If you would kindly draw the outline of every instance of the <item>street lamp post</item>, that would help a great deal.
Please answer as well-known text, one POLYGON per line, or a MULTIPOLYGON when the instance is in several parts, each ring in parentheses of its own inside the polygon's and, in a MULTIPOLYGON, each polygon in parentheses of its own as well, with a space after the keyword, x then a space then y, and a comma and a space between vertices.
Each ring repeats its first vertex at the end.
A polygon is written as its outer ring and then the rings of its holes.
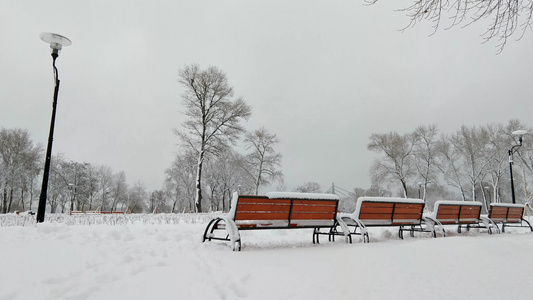
MULTIPOLYGON (((418 198, 421 199, 422 199, 421 194, 421 186, 424 185, 424 186, 433 182, 429 181, 426 181, 424 182, 419 182, 417 183, 418 187, 418 198)), ((425 199, 425 188, 424 190, 424 201, 425 199)))
POLYGON ((485 186, 484 189, 488 192, 489 196, 489 203, 493 202, 492 201, 491 195, 490 188, 489 186, 485 186))
POLYGON ((511 189, 512 203, 514 204, 516 203, 514 186, 513 175, 512 167, 514 162, 513 159, 513 155, 517 150, 518 148, 522 146, 522 142, 523 142, 522 136, 526 134, 528 132, 524 130, 517 130, 513 132, 512 131, 512 135, 518 137, 518 144, 513 146, 512 147, 509 151, 509 159, 510 177, 511 189))
POLYGON ((58 94, 60 82, 58 75, 58 71, 55 65, 55 62, 63 46, 68 46, 73 43, 66 37, 52 33, 43 33, 39 36, 42 40, 50 44, 51 54, 53 60, 52 64, 54 72, 55 85, 50 128, 47 149, 43 174, 43 179, 36 220, 39 223, 44 222, 45 211, 46 207, 47 193, 52 147, 54 129, 58 94))

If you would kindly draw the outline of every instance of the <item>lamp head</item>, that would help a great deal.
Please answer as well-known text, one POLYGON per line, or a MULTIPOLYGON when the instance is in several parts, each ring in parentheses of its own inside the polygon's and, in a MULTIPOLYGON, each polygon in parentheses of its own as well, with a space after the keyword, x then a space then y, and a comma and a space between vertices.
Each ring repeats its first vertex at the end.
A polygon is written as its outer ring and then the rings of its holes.
POLYGON ((58 56, 63 46, 70 46, 72 43, 69 39, 61 35, 53 33, 43 32, 45 33, 41 33, 40 38, 44 41, 50 44, 50 45, 52 56, 58 56))
POLYGON ((513 136, 517 136, 518 138, 519 143, 522 144, 522 139, 523 135, 527 134, 527 131, 525 130, 515 130, 517 131, 513 131, 512 134, 513 136))

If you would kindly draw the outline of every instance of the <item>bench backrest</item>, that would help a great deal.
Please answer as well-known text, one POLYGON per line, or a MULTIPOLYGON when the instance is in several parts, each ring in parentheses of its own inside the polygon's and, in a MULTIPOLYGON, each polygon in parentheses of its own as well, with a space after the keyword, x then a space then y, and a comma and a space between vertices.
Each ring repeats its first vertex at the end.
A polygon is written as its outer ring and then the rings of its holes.
POLYGON ((322 199, 295 199, 271 198, 264 196, 253 196, 239 195, 237 200, 233 218, 238 229, 276 228, 307 227, 311 228, 320 227, 330 227, 334 225, 338 206, 338 200, 322 199))
POLYGON ((434 217, 442 224, 474 224, 479 222, 481 211, 482 206, 480 202, 458 201, 441 201, 443 200, 435 202, 435 208, 434 217))
POLYGON ((358 207, 356 208, 355 217, 363 222, 367 226, 385 226, 408 225, 417 225, 422 223, 422 215, 424 207, 424 201, 419 199, 392 198, 364 197, 358 198, 358 207))
POLYGON ((522 222, 524 211, 524 205, 509 204, 497 203, 498 204, 492 203, 489 208, 489 213, 488 217, 495 222, 514 223, 518 223, 522 222))

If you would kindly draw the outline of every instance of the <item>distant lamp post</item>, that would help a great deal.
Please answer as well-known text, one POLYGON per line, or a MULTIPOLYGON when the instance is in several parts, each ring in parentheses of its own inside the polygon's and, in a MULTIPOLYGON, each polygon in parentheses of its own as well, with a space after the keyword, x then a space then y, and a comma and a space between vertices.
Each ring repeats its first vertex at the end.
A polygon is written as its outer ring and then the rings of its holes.
MULTIPOLYGON (((431 181, 427 181, 425 182, 419 182, 417 183, 418 187, 418 198, 421 199, 422 199, 421 194, 421 187, 422 185, 426 185, 432 183, 431 181)), ((425 192, 424 195, 425 197, 425 192)))
POLYGON ((55 62, 63 46, 68 46, 73 43, 66 37, 52 33, 41 33, 40 38, 45 42, 50 44, 51 54, 53 60, 52 64, 54 73, 55 81, 54 97, 53 100, 51 121, 46 156, 43 175, 43 179, 37 214, 36 221, 40 223, 44 222, 45 212, 46 207, 47 193, 52 147, 56 110, 58 93, 59 89, 60 81, 58 77, 58 71, 55 65, 55 62))
POLYGON ((492 201, 491 195, 490 188, 489 186, 485 186, 484 188, 487 192, 489 196, 489 203, 493 202, 492 201))
POLYGON ((512 131, 512 135, 517 137, 518 139, 518 144, 513 146, 512 147, 509 151, 509 159, 510 177, 511 189, 512 203, 514 204, 516 203, 514 186, 513 175, 512 167, 514 162, 513 159, 513 155, 517 150, 518 148, 522 146, 523 141, 522 137, 528 132, 524 130, 517 130, 513 132, 512 131))

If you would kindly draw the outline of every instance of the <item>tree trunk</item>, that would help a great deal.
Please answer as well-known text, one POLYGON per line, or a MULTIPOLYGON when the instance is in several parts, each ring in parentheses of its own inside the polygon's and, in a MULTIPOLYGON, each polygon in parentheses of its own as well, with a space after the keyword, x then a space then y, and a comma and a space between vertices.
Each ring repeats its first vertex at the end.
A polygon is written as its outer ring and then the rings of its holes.
POLYGON ((408 195, 407 188, 406 184, 404 180, 401 180, 402 187, 404 192, 404 198, 408 198, 408 195))
POLYGON ((201 206, 202 201, 201 180, 202 171, 204 156, 204 152, 203 148, 200 152, 198 162, 197 168, 196 189, 195 209, 197 213, 203 212, 202 211, 202 204, 201 206))
POLYGON ((10 212, 11 211, 11 207, 13 199, 13 188, 10 189, 8 204, 7 211, 8 212, 10 212))
POLYGON ((2 212, 3 214, 7 213, 6 208, 7 210, 7 187, 4 187, 3 193, 3 197, 2 212))

